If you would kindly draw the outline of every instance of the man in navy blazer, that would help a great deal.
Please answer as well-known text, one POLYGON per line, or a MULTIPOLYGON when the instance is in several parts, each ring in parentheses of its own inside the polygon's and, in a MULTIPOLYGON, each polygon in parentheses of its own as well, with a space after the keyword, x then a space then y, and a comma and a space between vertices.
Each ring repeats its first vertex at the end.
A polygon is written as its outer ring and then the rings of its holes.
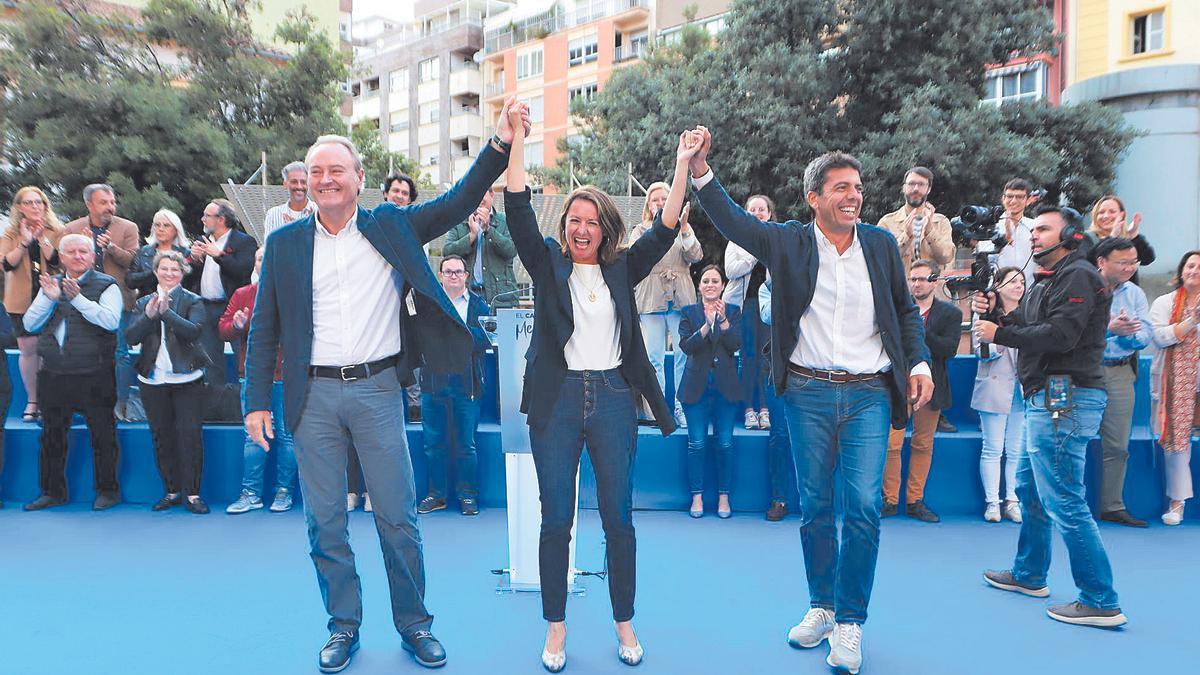
MULTIPOLYGON (((471 516, 478 514, 476 434, 482 393, 483 359, 490 342, 479 323, 479 319, 491 313, 483 298, 467 289, 469 273, 464 258, 450 254, 440 261, 438 274, 442 287, 473 336, 473 350, 467 357, 447 371, 425 363, 417 364, 420 368, 424 445, 427 458, 428 494, 416 507, 419 514, 447 508, 448 457, 452 454, 457 458, 456 491, 461 514, 471 516)), ((416 320, 419 354, 441 351, 443 337, 451 328, 447 323, 451 320, 433 307, 424 296, 414 295, 413 305, 407 308, 416 320)))
POLYGON ((706 162, 712 141, 708 129, 698 127, 706 140, 689 165, 700 204, 721 233, 764 263, 772 276, 772 374, 777 392, 784 395, 801 505, 801 533, 811 606, 803 620, 788 633, 794 647, 812 648, 829 639, 829 665, 857 672, 861 665, 861 640, 878 552, 882 481, 889 425, 904 426, 910 405, 920 409, 932 395, 933 385, 920 315, 909 293, 894 237, 885 230, 858 222, 862 201, 861 165, 853 157, 836 151, 813 160, 804 171, 805 198, 816 219, 810 224, 761 222, 728 197, 706 162), (840 465, 843 523, 840 543, 833 504, 835 469, 840 465))
POLYGON ((420 665, 435 667, 446 663, 445 651, 429 630, 433 618, 425 608, 423 556, 415 509, 415 489, 402 416, 402 381, 417 358, 416 340, 402 291, 405 284, 448 319, 439 347, 420 356, 426 364, 443 366, 469 359, 475 339, 432 273, 421 247, 467 216, 506 166, 506 147, 513 135, 504 110, 497 132, 465 177, 443 197, 403 208, 387 202, 370 212, 356 205, 364 178, 361 158, 352 142, 341 136, 321 136, 307 152, 308 186, 319 212, 276 230, 267 238, 246 361, 246 429, 251 438, 269 451, 264 435, 272 436, 271 391, 277 348, 283 351, 284 412, 294 436, 310 546, 329 620, 330 637, 320 652, 319 667, 327 673, 343 669, 358 646, 362 613, 361 591, 348 538, 345 504, 347 450, 353 440, 364 470, 389 581, 394 625, 420 665))

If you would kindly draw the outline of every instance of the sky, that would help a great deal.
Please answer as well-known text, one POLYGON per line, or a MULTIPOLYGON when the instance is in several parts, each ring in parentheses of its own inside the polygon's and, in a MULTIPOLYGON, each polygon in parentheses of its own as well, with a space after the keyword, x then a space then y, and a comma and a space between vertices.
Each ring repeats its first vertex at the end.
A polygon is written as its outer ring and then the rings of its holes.
POLYGON ((387 17, 398 20, 408 20, 412 18, 413 8, 416 0, 354 0, 353 7, 353 15, 357 18, 362 18, 374 15, 387 17))

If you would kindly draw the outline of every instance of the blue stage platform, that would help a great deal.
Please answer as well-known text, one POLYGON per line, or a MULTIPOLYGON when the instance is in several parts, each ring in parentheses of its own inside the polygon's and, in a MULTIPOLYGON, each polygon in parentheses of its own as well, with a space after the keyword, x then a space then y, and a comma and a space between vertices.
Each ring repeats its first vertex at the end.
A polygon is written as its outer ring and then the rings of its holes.
MULTIPOLYGON (((958 356, 949 365, 955 403, 947 415, 960 430, 955 434, 937 434, 925 501, 943 515, 980 515, 983 497, 977 468, 981 442, 977 415, 968 407, 976 364, 973 356, 958 356)), ((664 439, 653 427, 640 430, 634 481, 634 505, 638 509, 684 510, 689 502, 686 480, 686 433, 681 430, 664 439)), ((1149 430, 1148 359, 1142 360, 1137 390, 1135 421, 1125 498, 1132 513, 1155 519, 1164 506, 1161 454, 1152 443, 1149 430)), ((8 352, 8 363, 15 390, 6 422, 6 462, 0 496, 11 502, 29 501, 38 495, 38 455, 40 427, 19 421, 25 398, 16 366, 16 352, 8 352)), ((207 425, 204 435, 206 453, 202 493, 206 500, 218 505, 233 501, 239 492, 242 463, 243 431, 239 425, 207 425)), ((731 504, 738 511, 762 511, 769 503, 766 432, 735 430, 735 465, 731 504)), ((146 424, 119 424, 121 451, 121 482, 126 502, 153 504, 163 493, 156 469, 150 435, 146 424)), ((488 386, 478 441, 480 498, 484 508, 505 505, 504 463, 497 417, 494 358, 488 359, 487 370, 488 386)), ((68 476, 72 501, 83 502, 93 499, 91 451, 84 425, 76 424, 72 431, 68 476)), ((421 425, 408 425, 408 440, 419 487, 426 483, 421 425)), ((586 457, 581 474, 581 506, 595 508, 594 477, 586 457)), ((1091 498, 1097 494, 1099 478, 1099 443, 1092 441, 1087 479, 1091 498)), ((1199 508, 1192 502, 1187 516, 1195 517, 1199 508)), ((1192 469, 1200 483, 1200 461, 1192 469)), ((793 490, 790 501, 794 510, 797 501, 793 490)))

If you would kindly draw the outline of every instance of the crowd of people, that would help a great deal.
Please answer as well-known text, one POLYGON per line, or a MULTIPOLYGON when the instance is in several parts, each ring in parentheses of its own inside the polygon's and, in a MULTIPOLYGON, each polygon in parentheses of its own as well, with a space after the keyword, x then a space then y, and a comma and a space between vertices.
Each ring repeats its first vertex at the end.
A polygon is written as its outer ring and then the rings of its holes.
MULTIPOLYGON (((1013 178, 1002 190, 1004 246, 994 257, 994 286, 966 297, 948 296, 941 271, 955 259, 949 221, 928 201, 935 176, 916 166, 903 176, 903 205, 874 225, 861 223, 862 166, 852 155, 829 151, 807 164, 802 179, 813 222, 782 221, 770 196, 753 194, 742 206, 729 197, 708 161, 713 136, 703 125, 680 133, 671 180, 650 186, 641 222, 630 231, 611 197, 592 186, 568 194, 553 237, 542 236, 525 182, 524 138, 530 126, 528 106, 509 99, 492 137, 467 175, 443 196, 420 203, 411 177, 388 176, 383 205, 362 209, 363 164, 352 141, 324 135, 281 173, 290 199, 267 213, 263 247, 243 231, 232 203, 216 198, 204 207, 202 235, 190 241, 177 214, 159 210, 141 247, 135 223, 116 217, 116 193, 108 184, 89 185, 82 193, 88 216, 62 225, 42 189, 19 189, 0 246, 6 280, 0 333, 15 337, 28 402, 21 419, 41 423, 40 496, 23 507, 32 511, 66 504, 67 433, 74 413, 84 415, 94 454, 97 511, 121 502, 116 421, 147 419, 164 490, 153 510, 209 511, 201 495, 204 411, 228 386, 239 386, 246 433, 241 493, 227 513, 291 510, 298 481, 330 633, 317 658, 326 673, 345 668, 359 643, 362 603, 346 515, 360 504, 373 513, 384 554, 395 628, 418 663, 434 668, 447 662, 424 600, 425 572, 417 515, 457 505, 464 516, 479 513, 476 441, 487 339, 478 319, 518 300, 512 260, 519 257, 537 289, 523 400, 542 504, 539 555, 545 639, 540 659, 550 673, 565 668, 567 578, 580 458, 586 445, 596 477, 618 658, 635 667, 646 653, 633 628, 637 564, 631 484, 639 418, 649 419, 665 436, 685 426, 691 517, 703 517, 710 425, 716 453, 716 514, 730 517, 735 424, 768 431, 772 521, 786 516, 789 487, 796 487, 810 608, 788 634, 789 644, 807 650, 829 641, 828 664, 857 673, 879 547, 880 520, 901 513, 928 523, 940 520, 924 499, 938 426, 952 401, 948 365, 963 340, 964 305, 971 310, 970 346, 980 361, 971 398, 984 435, 979 464, 984 521, 1022 524, 1013 566, 982 574, 997 589, 1045 598, 1052 530, 1064 536, 1079 597, 1047 613, 1069 624, 1109 627, 1125 624, 1107 555, 1084 495, 1085 446, 1098 434, 1104 451, 1100 519, 1144 527, 1123 502, 1139 351, 1156 346, 1151 372, 1153 433, 1166 458, 1165 525, 1179 524, 1191 492, 1192 433, 1200 419, 1200 250, 1182 255, 1171 292, 1149 303, 1136 274, 1155 254, 1118 197, 1105 195, 1092 210, 1090 226, 1069 206, 1043 205, 1029 218, 1036 196, 1029 181, 1013 178), (697 206, 729 241, 723 264, 691 269, 705 257, 684 200, 690 184, 697 206), (419 492, 408 452, 404 408, 419 409, 430 480, 419 492), (675 345, 674 401, 665 396, 667 341, 675 345), (234 344, 240 385, 228 382, 224 343, 234 344), (426 246, 445 233, 444 254, 434 271, 426 246), (495 212, 491 186, 504 173, 504 214, 495 212), (902 449, 911 424, 908 481, 901 485, 902 449), (265 464, 276 457, 274 491, 266 491, 265 464)), ((7 404, 13 387, 2 370, 0 403, 7 404)))

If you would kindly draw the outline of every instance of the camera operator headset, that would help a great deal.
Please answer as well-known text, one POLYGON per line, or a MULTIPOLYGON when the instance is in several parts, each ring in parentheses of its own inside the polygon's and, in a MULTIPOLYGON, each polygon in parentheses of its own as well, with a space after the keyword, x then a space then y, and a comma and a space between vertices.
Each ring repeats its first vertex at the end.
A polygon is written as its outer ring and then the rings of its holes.
MULTIPOLYGON (((1076 389, 1103 389, 1102 363, 1111 298, 1099 273, 1077 250, 1084 237, 1082 218, 1078 212, 1068 207, 1047 206, 1040 209, 1033 231, 1033 257, 1041 268, 1036 274, 1036 282, 1018 308, 994 322, 982 319, 975 320, 974 331, 979 340, 1019 349, 1018 372, 1027 400, 1043 390, 1046 396, 1045 408, 1057 419, 1059 412, 1072 409, 1076 389)), ((985 315, 995 307, 995 293, 977 293, 972 302, 975 313, 985 315)))

